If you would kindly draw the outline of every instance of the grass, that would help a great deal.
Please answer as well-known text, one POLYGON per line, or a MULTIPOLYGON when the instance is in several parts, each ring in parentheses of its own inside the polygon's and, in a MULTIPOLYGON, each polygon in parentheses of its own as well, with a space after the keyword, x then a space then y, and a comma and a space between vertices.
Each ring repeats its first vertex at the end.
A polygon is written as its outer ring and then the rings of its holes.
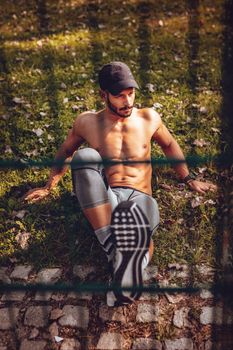
MULTIPOLYGON (((121 60, 129 64, 141 86, 137 99, 138 106, 151 106, 155 103, 162 104, 158 109, 165 123, 177 139, 186 154, 196 154, 202 156, 206 154, 218 155, 221 149, 221 127, 220 112, 222 99, 220 86, 221 72, 222 25, 223 1, 203 1, 199 8, 190 12, 185 1, 164 1, 155 6, 153 1, 142 2, 135 0, 124 1, 120 8, 117 1, 77 1, 70 2, 46 2, 46 9, 37 9, 23 1, 15 2, 11 1, 1 5, 2 13, 0 27, 1 74, 0 79, 2 99, 0 107, 0 118, 1 153, 3 159, 35 159, 52 158, 65 137, 77 114, 85 110, 102 108, 96 79, 99 66, 111 60, 121 60), (193 141, 203 139, 205 146, 194 146, 193 141), (155 92, 148 92, 147 83, 153 84, 155 92), (42 130, 41 136, 36 135, 37 128, 42 130), (193 27, 192 23, 199 24, 193 27)), ((76 263, 102 264, 104 259, 88 224, 84 218, 76 201, 71 195, 71 178, 68 172, 48 199, 36 204, 24 204, 20 198, 29 188, 44 185, 50 169, 31 168, 27 169, 10 169, 1 171, 1 224, 1 234, 0 251, 2 264, 8 264, 12 258, 21 263, 30 263, 40 266, 66 265, 76 263), (28 250, 21 249, 16 239, 18 233, 30 232, 28 250), (16 217, 20 210, 27 211, 22 219, 16 217)), ((190 204, 198 195, 179 185, 173 171, 166 167, 155 167, 160 184, 157 190, 153 179, 153 190, 159 204, 162 222, 154 237, 155 251, 153 262, 162 268, 175 261, 195 266, 202 263, 217 265, 216 247, 221 237, 217 228, 219 204, 218 194, 206 194, 202 199, 202 204, 194 208, 190 204), (169 185, 169 190, 164 189, 164 184, 169 185)), ((219 181, 218 170, 213 163, 193 169, 200 177, 215 182, 219 181)), ((152 155, 157 156, 162 154, 157 146, 153 144, 152 155)))

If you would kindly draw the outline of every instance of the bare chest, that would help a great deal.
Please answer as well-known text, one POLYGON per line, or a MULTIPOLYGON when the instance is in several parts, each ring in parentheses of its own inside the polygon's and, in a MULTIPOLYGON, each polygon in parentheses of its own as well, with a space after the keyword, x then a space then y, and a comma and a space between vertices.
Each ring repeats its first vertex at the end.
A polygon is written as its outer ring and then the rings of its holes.
POLYGON ((148 129, 145 124, 140 120, 133 123, 127 123, 103 124, 101 125, 97 124, 95 129, 93 130, 92 135, 87 135, 89 136, 87 140, 91 147, 99 151, 102 157, 106 158, 126 160, 127 159, 144 159, 150 157, 150 142, 151 136, 148 129))

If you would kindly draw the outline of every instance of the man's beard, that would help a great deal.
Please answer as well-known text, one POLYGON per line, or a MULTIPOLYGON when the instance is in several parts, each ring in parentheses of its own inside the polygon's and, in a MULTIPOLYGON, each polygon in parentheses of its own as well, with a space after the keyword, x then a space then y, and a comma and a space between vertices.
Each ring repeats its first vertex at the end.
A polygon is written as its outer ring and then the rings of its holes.
POLYGON ((122 118, 127 118, 131 116, 132 112, 133 106, 127 107, 123 107, 119 109, 112 104, 109 99, 109 96, 107 96, 107 104, 109 109, 115 114, 122 118), (130 109, 130 112, 127 114, 121 114, 120 111, 126 110, 129 109, 130 109))

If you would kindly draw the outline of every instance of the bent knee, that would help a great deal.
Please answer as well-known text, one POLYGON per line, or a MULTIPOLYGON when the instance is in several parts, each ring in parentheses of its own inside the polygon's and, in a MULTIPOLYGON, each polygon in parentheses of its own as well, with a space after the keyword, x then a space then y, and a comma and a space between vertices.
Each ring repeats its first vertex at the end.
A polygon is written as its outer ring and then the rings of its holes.
POLYGON ((84 168, 91 168, 98 169, 100 168, 102 159, 100 155, 95 149, 91 148, 84 148, 75 152, 72 159, 71 166, 72 170, 84 168))

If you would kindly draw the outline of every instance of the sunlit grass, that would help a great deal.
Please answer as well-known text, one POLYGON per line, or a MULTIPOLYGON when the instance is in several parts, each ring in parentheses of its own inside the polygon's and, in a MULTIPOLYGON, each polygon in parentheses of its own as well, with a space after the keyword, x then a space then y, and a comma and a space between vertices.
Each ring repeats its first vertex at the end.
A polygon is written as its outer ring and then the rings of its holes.
MULTIPOLYGON (((51 1, 48 5, 50 32, 41 31, 35 9, 19 9, 16 4, 5 8, 5 23, 1 23, 0 30, 2 38, 1 49, 4 54, 5 68, 1 76, 1 92, 3 100, 0 106, 1 122, 0 134, 2 141, 1 150, 3 158, 30 159, 52 158, 65 137, 74 120, 79 113, 86 110, 96 110, 102 107, 98 92, 97 73, 101 65, 112 60, 122 60, 129 64, 141 86, 141 90, 137 94, 137 105, 152 107, 156 102, 161 105, 157 110, 170 130, 176 138, 186 154, 219 154, 221 126, 219 115, 221 106, 220 78, 221 72, 221 34, 222 28, 220 20, 222 2, 209 6, 200 6, 199 48, 195 62, 190 61, 190 48, 188 44, 189 20, 185 2, 179 1, 172 3, 168 1, 155 8, 146 19, 142 19, 138 1, 127 1, 119 8, 117 1, 101 2, 99 10, 80 0, 69 3, 60 3, 58 9, 51 1), (197 76, 195 90, 190 85, 190 68, 195 69, 197 76), (204 140, 204 145, 200 147, 192 145, 195 140, 204 140), (14 17, 14 13, 27 11, 27 15, 14 17), (39 128, 44 132, 39 138, 34 131, 39 128), (154 91, 149 92, 147 83, 152 84, 154 91), (14 102, 14 98, 19 98, 20 102, 14 102), (98 24, 93 25, 93 17, 98 24)), ((45 185, 49 169, 4 170, 1 175, 1 261, 6 263, 15 255, 19 262, 28 262, 43 266, 58 264, 65 265, 69 263, 92 263, 104 259, 88 224, 81 213, 75 198, 70 195, 72 189, 70 173, 67 174, 48 199, 36 205, 25 204, 21 199, 28 188, 45 185), (19 232, 30 232, 29 250, 21 250, 15 238, 19 232), (15 217, 20 210, 27 210, 23 218, 15 217)), ((161 225, 154 237, 155 246, 154 263, 162 267, 174 261, 195 265, 203 263, 216 264, 216 240, 218 236, 216 229, 218 201, 217 194, 208 194, 202 198, 202 205, 192 208, 192 201, 198 196, 187 189, 180 189, 174 172, 164 167, 157 170, 159 183, 171 186, 169 191, 161 187, 156 191, 154 186, 154 196, 158 199, 161 215, 161 225)), ((202 178, 216 182, 218 178, 217 169, 212 164, 205 168, 201 165, 193 170, 202 178)), ((162 155, 161 150, 153 144, 152 156, 162 155)))

